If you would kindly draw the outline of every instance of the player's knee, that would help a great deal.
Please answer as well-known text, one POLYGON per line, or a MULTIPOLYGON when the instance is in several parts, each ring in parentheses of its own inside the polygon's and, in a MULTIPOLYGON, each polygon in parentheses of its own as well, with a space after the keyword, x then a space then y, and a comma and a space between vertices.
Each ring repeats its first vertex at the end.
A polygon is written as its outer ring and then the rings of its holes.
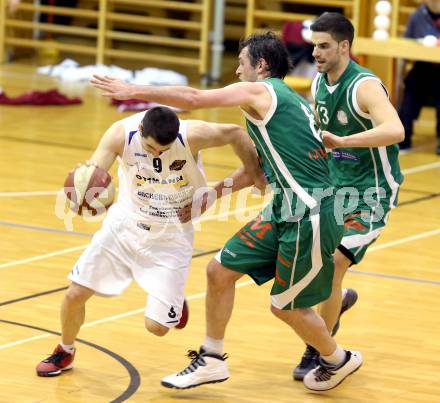
POLYGON ((95 293, 91 290, 75 283, 72 283, 66 292, 64 299, 64 303, 73 306, 79 306, 84 305, 87 300, 95 293))
POLYGON ((153 334, 160 337, 164 336, 168 333, 169 329, 169 328, 151 319, 147 318, 145 318, 145 326, 148 331, 153 334))
POLYGON ((336 250, 334 256, 334 263, 335 267, 334 276, 334 280, 337 281, 342 280, 347 270, 350 266, 351 262, 347 257, 338 250, 336 250))
POLYGON ((273 314, 277 317, 281 319, 282 319, 289 315, 293 315, 292 314, 294 310, 286 310, 280 309, 276 307, 273 305, 271 305, 270 309, 272 313, 273 314))
POLYGON ((282 314, 282 310, 278 308, 274 307, 276 306, 271 305, 270 308, 272 314, 277 317, 280 318, 281 314, 282 314))
POLYGON ((241 275, 241 274, 232 271, 224 267, 216 260, 212 259, 208 265, 207 269, 207 273, 208 283, 210 287, 221 289, 229 287, 235 284, 235 283, 241 275))
POLYGON ((297 308, 289 310, 286 310, 280 309, 272 305, 271 306, 271 311, 276 317, 285 322, 291 325, 295 325, 298 322, 303 320, 304 318, 305 312, 303 309, 297 308))

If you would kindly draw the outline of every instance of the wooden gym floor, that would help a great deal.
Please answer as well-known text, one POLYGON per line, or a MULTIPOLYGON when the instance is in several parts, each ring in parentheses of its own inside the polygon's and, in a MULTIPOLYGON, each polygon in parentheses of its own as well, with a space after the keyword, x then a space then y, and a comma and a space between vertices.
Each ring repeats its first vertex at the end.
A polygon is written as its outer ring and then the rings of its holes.
MULTIPOLYGON (((257 287, 245 278, 240 283, 226 341, 231 377, 227 382, 185 391, 168 390, 160 386, 161 377, 186 367, 185 350, 198 348, 204 336, 204 314, 205 266, 219 248, 242 224, 242 220, 255 215, 263 200, 248 194, 234 201, 231 213, 205 218, 196 236, 193 265, 186 292, 190 303, 191 316, 187 328, 181 331, 172 330, 165 338, 157 338, 145 332, 143 324, 144 293, 134 284, 120 298, 108 299, 96 297, 88 303, 86 322, 80 334, 75 369, 55 378, 38 378, 35 373, 35 365, 52 351, 59 338, 59 308, 67 282, 67 274, 100 223, 84 221, 77 217, 63 221, 55 206, 56 196, 68 171, 77 163, 88 158, 103 132, 111 123, 127 115, 120 113, 87 84, 61 84, 33 73, 34 68, 18 65, 5 65, 0 68, 0 85, 8 95, 17 95, 32 89, 47 89, 57 87, 65 94, 82 96, 85 102, 79 106, 56 107, 0 106, 0 402, 95 402, 122 401, 127 398, 132 402, 213 402, 218 403, 253 402, 439 402, 438 372, 440 365, 440 192, 440 158, 433 153, 435 146, 433 116, 425 113, 418 125, 415 151, 400 157, 406 177, 400 196, 400 207, 393 212, 386 230, 377 243, 371 247, 364 261, 347 275, 345 284, 358 290, 360 297, 355 308, 344 315, 338 340, 342 345, 360 350, 366 360, 361 370, 333 391, 319 395, 307 391, 302 384, 292 380, 291 371, 303 352, 303 345, 290 329, 270 314, 269 286, 257 287)), ((238 160, 227 147, 206 152, 203 156, 208 177, 212 181, 223 178, 237 166, 238 160)), ((220 122, 243 122, 238 109, 218 109, 184 114, 180 116, 220 122)))

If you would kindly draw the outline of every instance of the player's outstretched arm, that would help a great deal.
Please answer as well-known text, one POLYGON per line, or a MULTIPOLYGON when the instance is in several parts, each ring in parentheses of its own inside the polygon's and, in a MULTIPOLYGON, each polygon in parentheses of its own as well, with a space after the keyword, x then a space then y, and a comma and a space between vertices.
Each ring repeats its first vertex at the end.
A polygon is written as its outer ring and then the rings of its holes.
POLYGON ((120 122, 116 122, 105 132, 92 156, 87 163, 96 165, 105 170, 108 171, 114 162, 117 156, 122 154, 124 146, 125 136, 124 128, 120 122))
POLYGON ((205 108, 235 106, 250 107, 256 107, 256 103, 261 102, 261 95, 266 92, 262 84, 252 83, 236 83, 219 89, 205 90, 201 90, 186 86, 170 86, 136 85, 127 83, 122 80, 106 76, 102 76, 94 75, 90 82, 95 87, 103 91, 103 95, 105 96, 123 100, 130 99, 142 99, 187 110, 205 108))
MULTIPOLYGON (((357 102, 362 111, 370 116, 376 126, 372 129, 363 132, 341 138, 342 144, 338 147, 380 147, 395 144, 404 140, 404 128, 395 109, 389 100, 385 90, 379 82, 375 80, 368 80, 360 84, 357 94, 357 102)), ((323 140, 326 147, 326 136, 328 141, 329 135, 323 132, 323 140)))

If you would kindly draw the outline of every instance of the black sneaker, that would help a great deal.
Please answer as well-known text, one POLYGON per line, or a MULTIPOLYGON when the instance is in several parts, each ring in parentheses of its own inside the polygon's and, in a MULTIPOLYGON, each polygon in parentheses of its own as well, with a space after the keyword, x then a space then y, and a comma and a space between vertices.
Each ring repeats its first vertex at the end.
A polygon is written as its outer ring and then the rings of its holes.
MULTIPOLYGON (((307 347, 300 362, 293 372, 293 376, 294 380, 303 380, 304 376, 310 371, 319 365, 319 353, 312 347, 307 345, 307 347)), ((346 311, 352 307, 356 302, 358 298, 357 292, 353 289, 347 288, 342 303, 339 317, 346 311)), ((332 337, 336 334, 340 326, 340 321, 339 318, 332 331, 332 337)))
POLYGON ((355 289, 347 288, 343 299, 342 302, 340 314, 337 322, 334 327, 332 332, 332 336, 335 336, 340 326, 340 319, 341 315, 353 306, 356 302, 358 298, 358 295, 355 289))
POLYGON ((304 376, 310 371, 319 365, 319 352, 311 346, 307 345, 306 349, 302 357, 301 361, 296 367, 293 372, 293 378, 296 380, 303 380, 304 376))

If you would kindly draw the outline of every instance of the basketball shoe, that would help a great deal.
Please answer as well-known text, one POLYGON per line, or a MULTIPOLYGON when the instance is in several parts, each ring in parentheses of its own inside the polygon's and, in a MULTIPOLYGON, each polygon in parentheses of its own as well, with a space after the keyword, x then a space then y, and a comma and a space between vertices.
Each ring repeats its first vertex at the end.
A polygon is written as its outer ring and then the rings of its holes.
POLYGON ((198 352, 192 350, 188 351, 188 356, 191 360, 190 365, 180 372, 173 374, 162 379, 161 383, 163 387, 179 389, 186 389, 191 388, 205 384, 213 383, 217 383, 225 381, 229 378, 229 371, 226 362, 227 356, 226 354, 220 355, 206 352, 202 346, 198 352))
POLYGON ((332 389, 337 386, 347 377, 359 369, 363 362, 361 354, 358 352, 346 350, 346 357, 342 364, 338 365, 339 366, 332 365, 319 358, 319 366, 316 368, 308 372, 304 377, 303 381, 305 386, 309 389, 316 391, 324 391, 332 389))
MULTIPOLYGON (((306 349, 300 362, 294 370, 293 373, 293 378, 296 380, 303 380, 304 376, 311 370, 319 365, 319 355, 318 351, 311 346, 307 345, 306 349)), ((353 289, 348 288, 345 291, 338 320, 334 327, 332 333, 332 337, 336 334, 340 326, 340 316, 346 311, 352 307, 356 302, 358 298, 357 292, 353 289)))
POLYGON ((55 349, 51 356, 44 360, 39 363, 36 368, 37 374, 38 376, 47 377, 52 377, 60 375, 62 371, 69 370, 73 368, 73 363, 75 352, 71 353, 66 352, 59 344, 55 349))

